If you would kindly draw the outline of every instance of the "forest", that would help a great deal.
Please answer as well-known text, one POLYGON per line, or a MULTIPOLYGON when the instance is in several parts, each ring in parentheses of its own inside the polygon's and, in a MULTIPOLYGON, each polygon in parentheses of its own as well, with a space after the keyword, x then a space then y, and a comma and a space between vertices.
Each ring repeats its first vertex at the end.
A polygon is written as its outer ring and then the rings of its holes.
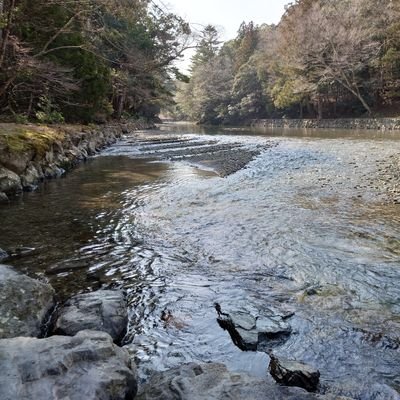
POLYGON ((3 121, 23 122, 30 120, 44 123, 61 122, 105 122, 111 118, 116 119, 141 116, 151 118, 157 115, 161 105, 170 100, 172 95, 168 90, 168 81, 179 77, 179 72, 171 63, 180 56, 192 38, 189 25, 181 18, 149 0, 0 0, 0 114, 3 121))
POLYGON ((369 116, 396 116, 400 114, 400 2, 396 0, 297 0, 286 7, 286 11, 278 25, 255 25, 251 22, 242 24, 235 39, 221 43, 217 29, 213 26, 205 27, 196 53, 192 59, 189 82, 177 82, 176 106, 171 111, 173 118, 190 120, 205 124, 236 124, 259 118, 327 118, 369 116))
POLYGON ((160 4, 149 0, 0 0, 0 117, 2 121, 54 123, 66 122, 99 123, 126 118, 156 118, 161 109, 175 119, 196 121, 205 124, 237 124, 260 118, 327 118, 363 116, 397 116, 400 112, 400 2, 396 0, 298 0, 288 5, 280 22, 276 25, 242 23, 235 39, 222 43, 217 28, 211 25, 205 26, 201 32, 194 32, 189 23, 160 4), (183 57, 185 50, 196 47, 188 76, 179 71, 175 62, 183 57))

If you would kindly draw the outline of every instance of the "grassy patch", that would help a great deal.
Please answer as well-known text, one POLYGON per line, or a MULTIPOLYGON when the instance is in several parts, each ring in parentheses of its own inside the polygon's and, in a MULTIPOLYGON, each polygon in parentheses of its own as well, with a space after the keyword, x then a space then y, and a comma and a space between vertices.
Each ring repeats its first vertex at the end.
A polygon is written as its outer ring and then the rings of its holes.
POLYGON ((0 148, 13 154, 16 154, 28 151, 33 149, 38 155, 44 155, 54 142, 61 141, 65 138, 65 134, 61 128, 36 125, 3 124, 2 124, 0 124, 0 148))

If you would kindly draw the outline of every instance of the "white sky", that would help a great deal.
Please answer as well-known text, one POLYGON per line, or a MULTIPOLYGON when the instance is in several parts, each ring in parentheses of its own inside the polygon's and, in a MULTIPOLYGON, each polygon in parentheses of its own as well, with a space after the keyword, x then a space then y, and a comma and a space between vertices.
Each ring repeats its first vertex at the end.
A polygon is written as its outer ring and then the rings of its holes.
POLYGON ((193 24, 204 24, 202 25, 212 24, 224 28, 224 40, 228 40, 234 38, 242 21, 248 22, 252 21, 258 24, 266 23, 270 24, 274 23, 278 23, 284 12, 284 6, 291 1, 289 0, 195 0, 158 0, 169 8, 193 24))
MULTIPOLYGON (((201 30, 201 25, 213 24, 218 27, 222 34, 222 39, 225 40, 233 39, 236 35, 241 22, 248 22, 252 21, 258 25, 265 23, 271 24, 273 23, 277 24, 284 12, 284 6, 291 0, 157 0, 157 2, 166 6, 172 11, 186 19, 195 28, 201 30)), ((183 69, 187 69, 188 60, 191 56, 190 53, 185 56, 186 60, 179 66, 183 69)))

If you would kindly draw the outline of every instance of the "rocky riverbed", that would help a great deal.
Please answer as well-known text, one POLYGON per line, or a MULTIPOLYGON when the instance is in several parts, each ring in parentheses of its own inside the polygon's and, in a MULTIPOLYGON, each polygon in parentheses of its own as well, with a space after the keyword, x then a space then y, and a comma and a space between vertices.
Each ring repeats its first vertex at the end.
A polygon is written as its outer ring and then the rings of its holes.
POLYGON ((162 131, 133 132, 99 155, 73 170, 66 179, 54 180, 0 209, 1 224, 0 257, 11 265, 4 274, 5 297, 0 328, 7 333, 0 341, 1 385, 8 398, 15 398, 15 387, 28 398, 28 393, 50 397, 50 386, 59 397, 78 398, 82 392, 88 398, 134 398, 159 399, 253 398, 258 399, 398 399, 400 387, 398 317, 398 258, 399 224, 397 204, 390 198, 390 190, 378 184, 382 173, 390 177, 400 146, 396 138, 336 135, 324 136, 267 137, 253 133, 209 134, 162 131))
MULTIPOLYGON (((0 284, 2 289, 0 328, 0 397, 4 400, 45 400, 62 398, 77 399, 134 400, 139 386, 135 363, 127 350, 112 343, 121 341, 128 324, 126 298, 122 291, 102 290, 74 296, 55 310, 54 290, 51 286, 15 272, 11 267, 0 265, 0 284)), ((138 399, 160 400, 244 398, 261 399, 329 399, 333 397, 310 395, 304 390, 275 385, 269 380, 254 379, 247 375, 230 373, 224 365, 211 363, 202 365, 192 363, 152 376, 149 382, 142 386, 138 399)), ((300 370, 305 370, 304 380, 309 380, 307 366, 302 366, 300 370)), ((304 373, 297 368, 292 371, 296 377, 304 373)), ((291 384, 288 379, 289 386, 303 386, 302 382, 291 384)), ((315 391, 317 387, 304 385, 310 391, 315 391)), ((271 356, 275 363, 279 362, 271 356)), ((274 372, 277 367, 274 363, 274 372)))
POLYGON ((262 152, 271 147, 273 143, 258 143, 256 142, 249 146, 234 140, 221 140, 221 137, 211 138, 203 138, 196 136, 181 135, 177 136, 162 132, 149 132, 141 131, 132 136, 127 136, 116 145, 106 151, 106 155, 118 154, 141 159, 151 159, 155 161, 182 162, 206 170, 212 171, 221 177, 226 177, 244 168, 251 161, 262 152))

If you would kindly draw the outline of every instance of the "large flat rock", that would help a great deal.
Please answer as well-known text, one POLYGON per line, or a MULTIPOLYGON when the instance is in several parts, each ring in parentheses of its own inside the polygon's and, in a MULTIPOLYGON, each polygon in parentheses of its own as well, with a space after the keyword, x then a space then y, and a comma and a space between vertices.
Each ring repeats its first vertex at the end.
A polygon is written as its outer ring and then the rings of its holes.
POLYGON ((233 373, 228 371, 225 365, 216 363, 204 364, 198 364, 192 363, 167 371, 158 373, 153 376, 148 383, 141 388, 137 400, 144 400, 241 400, 245 399, 258 400, 292 400, 331 399, 341 397, 322 397, 309 393, 299 388, 290 388, 281 386, 254 378, 244 374, 233 373))
POLYGON ((46 339, 22 338, 4 339, 0 340, 0 399, 5 400, 95 400, 129 400, 134 398, 137 390, 137 382, 135 365, 131 365, 128 353, 114 344, 111 337, 107 333, 90 331, 82 331, 73 337, 55 336, 46 339))
POLYGON ((49 314, 55 305, 53 288, 49 285, 33 279, 27 276, 18 273, 10 267, 0 264, 0 338, 10 338, 18 336, 29 336, 36 337, 42 335, 44 325, 49 314))
POLYGON ((59 316, 56 322, 54 332, 57 334, 72 336, 85 329, 101 331, 109 333, 115 342, 119 342, 125 336, 128 321, 127 304, 125 296, 123 292, 118 290, 101 290, 93 292, 77 295, 68 300, 59 312, 59 316))

